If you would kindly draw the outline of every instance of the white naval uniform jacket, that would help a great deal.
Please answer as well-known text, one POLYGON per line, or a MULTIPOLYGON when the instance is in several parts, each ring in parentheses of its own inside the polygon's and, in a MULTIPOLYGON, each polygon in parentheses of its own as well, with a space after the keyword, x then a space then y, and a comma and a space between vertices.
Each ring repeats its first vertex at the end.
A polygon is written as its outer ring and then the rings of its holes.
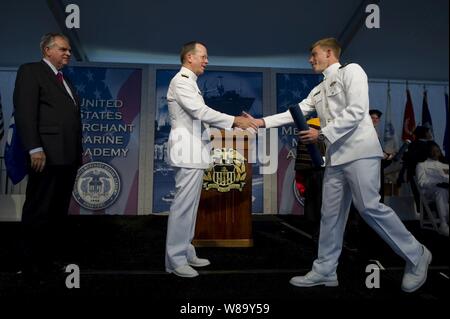
MULTIPOLYGON (((324 72, 324 80, 311 91, 307 98, 298 104, 305 116, 315 111, 320 119, 322 133, 325 135, 327 148, 326 155, 326 165, 333 166, 344 164, 359 159, 366 158, 383 157, 380 143, 369 113, 369 103, 367 75, 359 65, 353 63, 342 67, 338 62, 327 68, 324 72)), ((293 123, 292 117, 289 111, 264 118, 266 128, 275 127, 293 123)))
POLYGON ((426 161, 418 163, 416 169, 416 174, 418 182, 420 188, 426 191, 432 191, 436 188, 438 183, 449 182, 449 176, 448 172, 449 168, 449 165, 436 160, 428 159, 426 161), (447 169, 447 173, 443 171, 447 169))
POLYGON ((205 169, 209 167, 211 161, 210 152, 210 144, 208 131, 204 132, 205 124, 220 128, 231 128, 234 121, 234 117, 214 110, 206 105, 197 84, 197 75, 187 68, 183 67, 173 78, 170 83, 167 94, 168 108, 171 127, 168 143, 168 158, 171 165, 177 167, 205 169))

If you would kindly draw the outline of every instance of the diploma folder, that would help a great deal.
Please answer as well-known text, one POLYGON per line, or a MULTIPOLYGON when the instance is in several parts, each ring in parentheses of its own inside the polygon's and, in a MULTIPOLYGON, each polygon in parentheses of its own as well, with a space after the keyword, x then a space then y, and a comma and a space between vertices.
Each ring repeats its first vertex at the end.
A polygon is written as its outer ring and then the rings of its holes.
MULTIPOLYGON (((310 129, 301 110, 298 105, 293 105, 288 108, 298 129, 301 131, 306 131, 310 129)), ((324 164, 323 158, 321 154, 317 145, 315 144, 307 144, 306 146, 312 160, 313 166, 317 168, 322 167, 324 164)))

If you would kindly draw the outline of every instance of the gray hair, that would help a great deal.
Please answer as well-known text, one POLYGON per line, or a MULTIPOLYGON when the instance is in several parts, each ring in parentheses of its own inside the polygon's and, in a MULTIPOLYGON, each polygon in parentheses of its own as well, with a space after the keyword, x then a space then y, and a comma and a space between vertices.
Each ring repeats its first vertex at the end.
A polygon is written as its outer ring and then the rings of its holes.
POLYGON ((201 42, 197 41, 192 41, 185 43, 182 48, 180 54, 180 60, 182 64, 185 62, 185 57, 186 59, 187 54, 194 52, 195 52, 197 43, 198 44, 204 46, 206 49, 206 45, 201 42))
POLYGON ((49 48, 53 46, 55 41, 55 38, 59 37, 64 39, 65 41, 69 42, 68 38, 63 34, 61 33, 47 33, 41 37, 40 46, 41 51, 43 56, 45 55, 45 48, 49 48))

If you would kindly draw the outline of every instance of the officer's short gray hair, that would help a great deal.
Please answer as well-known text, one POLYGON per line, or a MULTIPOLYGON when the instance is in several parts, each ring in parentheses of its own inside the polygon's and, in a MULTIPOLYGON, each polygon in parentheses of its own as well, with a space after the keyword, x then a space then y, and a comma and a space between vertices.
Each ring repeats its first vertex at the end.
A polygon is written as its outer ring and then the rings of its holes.
POLYGON ((315 47, 319 46, 322 48, 327 48, 332 50, 336 58, 338 59, 340 58, 341 50, 341 46, 338 41, 334 38, 325 38, 315 42, 310 48, 311 52, 315 47))
POLYGON ((47 33, 41 37, 40 46, 41 51, 43 56, 45 55, 45 49, 53 46, 55 41, 55 38, 59 37, 64 39, 65 41, 69 42, 68 38, 63 34, 61 33, 47 33))
POLYGON ((191 41, 186 43, 185 43, 182 48, 180 54, 180 60, 182 64, 186 61, 185 60, 186 55, 191 53, 195 52, 196 46, 198 44, 203 45, 206 49, 206 45, 198 41, 191 41))

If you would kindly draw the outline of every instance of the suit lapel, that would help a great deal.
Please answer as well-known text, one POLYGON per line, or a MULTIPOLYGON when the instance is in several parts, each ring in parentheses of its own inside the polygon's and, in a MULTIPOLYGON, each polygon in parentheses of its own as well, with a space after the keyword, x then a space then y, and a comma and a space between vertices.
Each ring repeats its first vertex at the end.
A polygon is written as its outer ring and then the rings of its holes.
MULTIPOLYGON (((80 104, 80 100, 76 92, 76 91, 71 82, 68 78, 65 78, 65 80, 71 91, 76 104, 78 107, 80 104)), ((70 98, 70 95, 69 96, 70 98)))
MULTIPOLYGON (((58 80, 52 69, 48 66, 46 62, 41 60, 41 64, 42 63, 47 75, 52 83, 54 83, 58 88, 62 90, 67 97, 73 102, 75 102, 74 101, 64 86, 64 84, 58 81, 58 80)), ((73 88, 68 84, 73 94, 75 94, 73 88)), ((68 83, 68 82, 66 79, 66 83, 68 83)), ((74 99, 75 97, 75 95, 74 95, 74 99)))

